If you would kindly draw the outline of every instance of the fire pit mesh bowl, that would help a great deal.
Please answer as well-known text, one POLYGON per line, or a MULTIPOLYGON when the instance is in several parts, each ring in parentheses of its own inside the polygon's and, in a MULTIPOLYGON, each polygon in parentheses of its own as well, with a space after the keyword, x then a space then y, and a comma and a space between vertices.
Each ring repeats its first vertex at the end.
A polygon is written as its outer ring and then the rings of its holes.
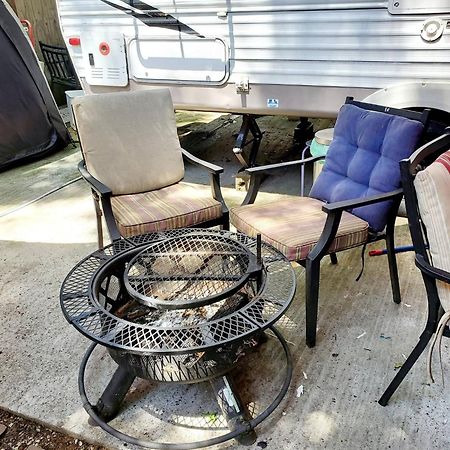
POLYGON ((155 243, 171 241, 175 238, 183 242, 190 238, 197 239, 203 230, 175 230, 118 241, 102 250, 93 253, 82 261, 71 271, 62 285, 60 298, 63 311, 68 321, 90 339, 108 348, 113 359, 120 365, 126 365, 139 377, 161 381, 176 382, 196 382, 214 377, 229 370, 235 361, 240 347, 255 344, 252 338, 277 320, 289 306, 295 290, 295 278, 289 262, 278 251, 263 243, 261 280, 259 290, 255 280, 248 277, 248 266, 256 254, 256 239, 239 234, 223 231, 203 231, 208 239, 224 243, 239 255, 234 261, 233 278, 237 272, 243 279, 231 281, 240 288, 230 296, 209 305, 175 310, 150 307, 136 300, 127 289, 123 280, 131 262, 137 256, 145 254, 147 248, 155 249, 155 243))
MULTIPOLYGON (((134 439, 115 431, 105 422, 109 420, 103 412, 99 417, 99 403, 94 408, 87 399, 84 387, 84 370, 94 347, 99 344, 105 347, 119 366, 99 402, 109 400, 116 412, 120 402, 116 399, 125 395, 135 376, 146 379, 168 382, 189 383, 208 380, 217 385, 235 365, 248 346, 254 346, 266 328, 271 328, 283 346, 288 363, 285 382, 279 394, 264 412, 253 419, 232 426, 232 432, 206 444, 222 442, 252 429, 272 412, 286 393, 292 373, 292 366, 286 342, 273 326, 291 304, 295 291, 295 276, 289 261, 279 252, 268 244, 257 245, 257 239, 227 231, 182 229, 144 235, 118 241, 91 254, 74 267, 63 283, 60 295, 61 306, 66 319, 84 335, 94 342, 84 357, 80 368, 79 387, 85 409, 103 429, 130 443, 138 443, 134 439), (175 288, 161 287, 160 269, 154 255, 167 260, 178 249, 182 242, 182 253, 197 252, 192 263, 178 258, 173 272, 162 271, 163 275, 175 276, 175 288), (206 281, 212 281, 215 286, 213 290, 189 290, 192 284, 202 285, 206 281), (129 283, 130 276, 135 277, 137 272, 138 277, 150 279, 155 285, 129 283), (205 271, 205 262, 212 261, 216 271, 205 271), (194 265, 194 278, 186 277, 187 269, 194 265), (202 240, 201 248, 194 246, 202 240), (173 308, 173 301, 181 303, 173 308), (156 305, 155 298, 162 303, 156 305)), ((153 448, 181 448, 175 446, 152 443, 153 448)), ((197 448, 203 443, 183 444, 182 448, 197 448)))

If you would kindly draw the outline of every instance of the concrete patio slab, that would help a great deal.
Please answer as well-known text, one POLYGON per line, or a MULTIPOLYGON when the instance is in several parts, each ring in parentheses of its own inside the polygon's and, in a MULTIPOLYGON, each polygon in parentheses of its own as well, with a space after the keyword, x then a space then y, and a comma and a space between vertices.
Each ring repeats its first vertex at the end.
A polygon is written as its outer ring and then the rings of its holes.
MULTIPOLYGON (((295 266, 298 283, 297 293, 293 304, 278 326, 288 341, 294 359, 294 375, 288 394, 278 409, 257 429, 259 445, 253 444, 252 449, 300 449, 305 448, 358 449, 364 448, 439 449, 450 447, 448 420, 449 398, 441 382, 431 385, 427 384, 425 358, 420 359, 386 408, 379 406, 377 400, 395 373, 395 368, 413 348, 424 324, 426 311, 424 287, 410 253, 398 254, 403 303, 396 306, 391 299, 386 257, 370 258, 360 282, 354 281, 360 269, 360 249, 339 253, 339 264, 333 267, 327 259, 323 261, 317 346, 311 350, 304 345, 304 270, 295 266)), ((89 188, 81 181, 70 185, 39 201, 0 218, 0 401, 1 407, 44 423, 80 438, 114 449, 131 448, 89 424, 78 394, 77 379, 79 364, 89 342, 64 320, 59 304, 59 290, 64 277, 77 262, 96 248, 95 220, 89 188)), ((171 442, 202 439, 217 435, 223 426, 208 385, 174 386, 136 381, 127 399, 123 413, 111 423, 124 431, 138 434, 141 438, 171 442)), ((6 211, 30 200, 34 174, 49 184, 33 191, 33 196, 77 176, 74 166, 80 156, 73 149, 37 163, 13 169, 0 175, 1 209, 6 211), (15 188, 9 188, 12 179, 15 188)), ((270 335, 268 342, 242 360, 234 374, 244 399, 256 411, 260 411, 279 389, 285 365, 279 345, 270 335)), ((87 373, 90 398, 95 399, 107 383, 115 367, 105 350, 97 348, 87 373)), ((258 202, 278 198, 274 192, 296 193, 299 173, 292 171, 266 184, 258 202)), ((238 204, 245 194, 231 188, 232 175, 223 193, 230 204, 238 204)), ((409 243, 407 226, 399 226, 397 232, 399 245, 409 243)), ((202 183, 206 181, 198 171, 188 168, 188 180, 202 183)), ((448 373, 448 343, 443 344, 444 373, 448 373)), ((246 448, 231 441, 215 448, 246 448)))
POLYGON ((14 170, 9 170, 1 173, 2 197, 0 204, 0 216, 58 187, 79 177, 76 165, 81 158, 79 148, 74 145, 69 145, 65 149, 42 160, 33 162, 14 170))

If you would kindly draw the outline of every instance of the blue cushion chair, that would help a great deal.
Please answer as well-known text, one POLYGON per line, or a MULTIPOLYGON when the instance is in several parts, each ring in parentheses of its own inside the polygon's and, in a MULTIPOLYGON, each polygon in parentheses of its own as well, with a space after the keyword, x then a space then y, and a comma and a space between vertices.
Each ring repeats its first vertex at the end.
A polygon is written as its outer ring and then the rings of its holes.
POLYGON ((290 260, 298 262, 306 267, 306 344, 312 348, 316 341, 320 268, 321 258, 330 253, 332 261, 337 262, 334 253, 381 239, 386 240, 393 298, 396 303, 400 303, 400 292, 394 246, 394 227, 396 215, 402 196, 399 162, 404 158, 408 158, 419 145, 428 119, 429 111, 419 112, 384 107, 355 101, 349 97, 339 113, 335 128, 333 141, 328 150, 323 169, 313 186, 309 197, 295 197, 267 204, 254 204, 262 178, 265 174, 294 165, 302 165, 324 158, 314 157, 302 160, 245 169, 251 175, 249 191, 242 205, 230 211, 230 221, 240 231, 252 236, 261 234, 262 239, 282 251, 290 260))

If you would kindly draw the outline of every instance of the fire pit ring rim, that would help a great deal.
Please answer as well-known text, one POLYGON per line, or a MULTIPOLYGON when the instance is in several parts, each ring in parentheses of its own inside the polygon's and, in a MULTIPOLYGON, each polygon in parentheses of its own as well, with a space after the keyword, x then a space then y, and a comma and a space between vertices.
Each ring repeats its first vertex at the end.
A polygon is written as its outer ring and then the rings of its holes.
MULTIPOLYGON (((174 355, 181 355, 204 351, 206 347, 209 350, 215 349, 235 343, 235 342, 249 339, 256 334, 264 331, 269 328, 278 321, 281 316, 285 313, 287 308, 278 310, 276 315, 272 316, 270 323, 259 325, 252 321, 256 326, 245 333, 239 334, 228 340, 224 340, 214 344, 209 343, 207 347, 203 346, 173 349, 173 348, 168 349, 164 348, 158 349, 136 349, 136 348, 100 340, 98 336, 88 332, 81 328, 76 326, 74 321, 67 320, 72 325, 83 335, 99 345, 119 351, 123 351, 140 356, 174 355)), ((150 331, 181 331, 189 329, 189 326, 174 328, 152 327, 145 327, 150 331)), ((105 311, 97 310, 94 314, 100 313, 107 314, 128 326, 134 326, 135 324, 116 317, 105 311)), ((221 323, 223 318, 208 322, 201 325, 206 326, 210 324, 221 323)), ((202 328, 198 325, 192 325, 190 328, 195 329, 202 328)), ((247 304, 241 311, 252 306, 247 304)), ((249 321, 248 317, 242 316, 247 321, 249 321)))
MULTIPOLYGON (((126 239, 121 239, 100 250, 92 253, 79 262, 69 273, 64 281, 60 291, 60 303, 66 320, 85 336, 103 346, 139 355, 183 354, 215 348, 230 344, 235 341, 249 338, 254 334, 264 330, 277 321, 286 311, 292 302, 296 290, 295 276, 289 261, 279 251, 269 244, 263 243, 264 249, 270 251, 271 255, 263 255, 263 262, 269 260, 269 265, 281 261, 285 266, 284 270, 289 270, 291 275, 290 288, 284 300, 274 301, 270 299, 265 299, 264 294, 268 285, 266 284, 260 295, 256 295, 249 303, 239 310, 225 316, 199 324, 169 327, 160 327, 134 323, 120 318, 109 312, 92 297, 92 280, 99 270, 114 257, 107 254, 105 251, 119 247, 119 252, 126 253, 130 251, 136 251, 148 244, 148 240, 139 244, 126 239), (194 347, 168 348, 138 348, 121 344, 105 339, 105 334, 99 336, 79 323, 85 318, 79 316, 95 317, 99 320, 102 315, 107 319, 113 320, 123 326, 120 331, 133 332, 133 328, 142 331, 153 332, 197 330, 201 333, 204 327, 225 323, 226 319, 239 317, 247 327, 246 331, 240 332, 229 339, 194 347), (66 284, 78 269, 87 270, 82 266, 89 263, 93 257, 99 265, 90 271, 88 281, 84 291, 77 294, 63 292, 66 284), (279 308, 263 323, 259 323, 242 313, 255 306, 258 301, 267 301, 279 308), (84 300, 85 308, 78 308, 78 317, 73 317, 67 310, 65 303, 71 299, 84 300)), ((226 231, 208 230, 209 233, 219 233, 234 238, 239 242, 242 238, 245 242, 251 241, 250 247, 254 246, 256 239, 243 234, 226 231)), ((159 231, 158 236, 163 236, 160 240, 172 231, 182 231, 180 230, 171 230, 163 234, 159 231)), ((195 233, 196 229, 183 230, 183 234, 195 233)), ((151 238, 156 234, 152 233, 147 235, 139 236, 139 238, 151 238)), ((275 275, 267 271, 268 278, 275 275)))

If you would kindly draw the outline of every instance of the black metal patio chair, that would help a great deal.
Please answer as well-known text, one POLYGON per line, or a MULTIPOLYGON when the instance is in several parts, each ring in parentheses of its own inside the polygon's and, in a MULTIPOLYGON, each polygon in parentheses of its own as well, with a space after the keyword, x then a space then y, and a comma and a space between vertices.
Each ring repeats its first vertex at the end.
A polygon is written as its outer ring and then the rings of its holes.
POLYGON ((323 169, 313 186, 309 197, 292 197, 267 204, 253 204, 258 192, 262 176, 293 165, 301 165, 323 159, 323 155, 302 160, 245 169, 251 176, 249 190, 242 206, 230 210, 230 221, 240 231, 252 236, 261 235, 263 240, 273 245, 292 261, 296 261, 306 267, 306 342, 309 347, 315 346, 318 309, 320 264, 323 257, 329 253, 332 257, 332 263, 337 263, 334 253, 382 239, 386 240, 393 298, 396 303, 400 303, 400 291, 394 247, 394 227, 397 211, 403 194, 400 184, 399 161, 410 155, 418 146, 428 119, 429 110, 422 113, 385 107, 355 101, 349 97, 341 109, 336 124, 333 141, 328 150, 323 169))
POLYGON ((80 140, 83 158, 79 165, 79 171, 91 187, 96 210, 99 247, 103 247, 102 216, 104 217, 111 240, 170 229, 195 226, 200 227, 221 226, 227 230, 229 226, 229 214, 221 193, 220 178, 223 168, 199 159, 180 147, 173 105, 169 90, 165 88, 136 92, 100 94, 78 97, 73 101, 73 112, 80 140), (184 182, 185 169, 183 159, 210 172, 210 187, 184 182))
MULTIPOLYGON (((421 147, 408 159, 401 162, 402 183, 404 190, 409 226, 416 256, 415 261, 416 265, 421 271, 426 290, 428 306, 428 314, 426 324, 417 344, 379 400, 380 405, 385 406, 422 353, 433 336, 439 343, 443 335, 450 336, 448 324, 450 317, 450 160, 450 129, 447 129, 446 134, 421 147)), ((429 369, 431 375, 431 365, 432 345, 429 355, 429 369)))

